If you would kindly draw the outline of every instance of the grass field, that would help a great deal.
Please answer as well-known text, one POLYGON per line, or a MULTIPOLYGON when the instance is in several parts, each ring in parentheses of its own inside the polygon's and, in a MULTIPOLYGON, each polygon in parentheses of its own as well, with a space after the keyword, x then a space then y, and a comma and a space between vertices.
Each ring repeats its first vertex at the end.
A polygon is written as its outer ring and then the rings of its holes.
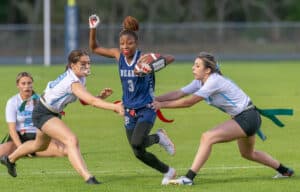
MULTIPOLYGON (((270 178, 275 174, 274 170, 243 159, 240 156, 235 142, 215 145, 211 157, 196 178, 194 186, 161 186, 161 174, 145 166, 135 159, 127 142, 123 125, 122 118, 112 112, 85 106, 81 106, 78 102, 67 107, 64 120, 79 137, 81 149, 89 169, 103 184, 96 186, 87 186, 70 165, 67 158, 24 158, 17 162, 18 178, 10 177, 3 166, 0 167, 0 191, 41 191, 46 192, 85 191, 169 191, 236 192, 255 192, 260 191, 277 192, 300 191, 299 163, 300 157, 299 149, 300 123, 300 89, 299 82, 300 62, 224 62, 221 66, 222 72, 236 82, 252 99, 255 104, 262 108, 294 108, 294 116, 280 117, 287 126, 279 129, 268 120, 264 119, 262 127, 268 138, 264 143, 257 138, 257 149, 266 151, 288 166, 293 167, 296 173, 294 177, 289 179, 275 180, 270 178)), ((148 149, 166 162, 177 169, 178 176, 184 174, 191 164, 198 146, 200 134, 228 118, 225 114, 209 106, 203 102, 187 109, 163 110, 166 117, 176 119, 173 124, 164 124, 157 119, 153 132, 160 127, 164 127, 176 145, 176 155, 172 157, 157 145, 148 149)), ((21 71, 27 71, 32 73, 35 80, 35 91, 41 93, 49 80, 53 80, 64 70, 64 66, 45 67, 30 66, 2 66, 0 72, 1 93, 0 98, 1 112, 0 127, 0 136, 4 135, 7 131, 4 115, 5 104, 8 98, 16 93, 15 80, 16 74, 21 71)), ((172 90, 177 89, 192 81, 191 64, 174 65, 156 74, 156 95, 172 90)), ((103 87, 112 87, 116 92, 108 100, 113 101, 121 98, 119 78, 116 66, 106 65, 102 66, 96 65, 91 67, 93 74, 88 78, 87 86, 90 91, 95 94, 103 87)))

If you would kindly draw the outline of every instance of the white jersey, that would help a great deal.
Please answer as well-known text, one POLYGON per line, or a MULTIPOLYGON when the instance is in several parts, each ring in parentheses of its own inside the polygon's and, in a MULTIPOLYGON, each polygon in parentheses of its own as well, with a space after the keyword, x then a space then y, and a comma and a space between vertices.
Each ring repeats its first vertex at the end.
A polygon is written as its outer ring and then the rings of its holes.
POLYGON ((19 93, 9 99, 7 102, 5 116, 6 114, 6 122, 9 123, 16 123, 16 128, 17 132, 24 133, 35 133, 37 129, 33 126, 32 117, 32 113, 34 106, 33 101, 32 99, 27 102, 24 111, 20 112, 19 109, 23 101, 19 93))
POLYGON ((71 85, 76 82, 80 82, 83 86, 85 86, 86 78, 84 77, 80 77, 82 78, 77 77, 71 69, 68 69, 68 70, 59 76, 56 80, 48 82, 47 86, 42 96, 41 97, 41 102, 51 111, 56 113, 60 113, 67 105, 68 104, 73 102, 76 101, 77 97, 72 93, 72 90, 71 85))
POLYGON ((207 103, 218 108, 227 113, 233 116, 237 115, 247 108, 248 105, 251 100, 237 85, 230 80, 216 73, 212 73, 208 78, 204 85, 202 85, 202 82, 198 80, 194 80, 189 84, 181 89, 184 93, 189 94, 193 94, 204 98, 207 103))

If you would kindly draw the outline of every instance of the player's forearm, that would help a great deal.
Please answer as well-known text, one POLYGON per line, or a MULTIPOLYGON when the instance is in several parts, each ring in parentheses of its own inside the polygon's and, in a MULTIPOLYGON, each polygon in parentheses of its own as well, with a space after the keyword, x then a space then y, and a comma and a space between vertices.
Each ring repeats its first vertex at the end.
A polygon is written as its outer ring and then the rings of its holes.
POLYGON ((96 98, 91 101, 90 102, 91 105, 95 107, 104 109, 109 110, 116 111, 117 109, 115 104, 108 102, 104 101, 104 100, 98 98, 98 97, 94 97, 96 98))
POLYGON ((12 138, 13 143, 18 147, 19 146, 22 144, 20 139, 16 131, 10 131, 9 133, 11 138, 12 138))
POLYGON ((96 29, 90 29, 89 42, 89 47, 91 51, 94 51, 98 46, 96 38, 96 29))
POLYGON ((158 96, 154 99, 157 101, 169 101, 178 99, 186 95, 180 90, 176 90, 178 91, 173 91, 165 94, 163 95, 158 96))
POLYGON ((186 108, 192 106, 193 104, 194 103, 190 102, 187 100, 183 98, 184 99, 181 99, 170 101, 161 102, 161 108, 186 108))

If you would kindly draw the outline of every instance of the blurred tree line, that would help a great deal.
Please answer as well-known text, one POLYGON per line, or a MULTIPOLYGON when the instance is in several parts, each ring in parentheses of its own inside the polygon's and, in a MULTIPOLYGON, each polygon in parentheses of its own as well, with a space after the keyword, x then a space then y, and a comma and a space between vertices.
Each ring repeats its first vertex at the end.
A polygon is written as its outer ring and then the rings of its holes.
MULTIPOLYGON (((130 15, 134 16, 144 23, 169 23, 192 22, 261 22, 300 21, 300 0, 77 0, 76 2, 80 11, 80 22, 85 23, 89 15, 93 13, 97 13, 103 19, 105 23, 111 23, 121 22, 126 15, 130 15)), ((5 24, 20 23, 24 24, 33 23, 42 23, 43 19, 43 0, 0 0, 0 23, 5 24)), ((64 8, 67 4, 67 0, 51 0, 51 19, 54 24, 64 24, 64 8)))

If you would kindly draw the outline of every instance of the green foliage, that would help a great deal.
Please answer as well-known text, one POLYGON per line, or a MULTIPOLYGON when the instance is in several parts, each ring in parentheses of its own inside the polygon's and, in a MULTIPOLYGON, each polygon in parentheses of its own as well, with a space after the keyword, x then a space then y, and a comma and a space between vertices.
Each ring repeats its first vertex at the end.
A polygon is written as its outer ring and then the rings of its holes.
MULTIPOLYGON (((64 120, 78 136, 82 153, 89 169, 103 184, 96 186, 87 186, 72 168, 67 158, 24 158, 17 162, 18 178, 12 178, 7 174, 4 167, 0 165, 0 181, 1 191, 9 192, 14 191, 74 192, 91 191, 138 191, 164 191, 168 192, 197 191, 212 192, 216 191, 229 192, 239 192, 268 191, 272 192, 295 191, 300 188, 300 180, 297 174, 300 169, 299 163, 300 155, 298 138, 300 134, 299 74, 300 62, 221 62, 221 71, 238 84, 252 99, 256 105, 263 108, 286 107, 294 109, 294 116, 281 118, 287 127, 277 128, 268 119, 263 119, 263 129, 268 138, 264 143, 257 138, 256 148, 269 153, 283 163, 295 169, 296 176, 290 179, 277 180, 271 179, 276 171, 243 159, 238 152, 236 142, 226 143, 215 145, 210 158, 196 178, 194 186, 160 186, 162 175, 136 160, 127 142, 122 118, 112 112, 102 110, 87 106, 81 106, 78 102, 67 107, 64 120)), ((156 145, 149 148, 150 151, 157 155, 160 159, 176 168, 179 176, 185 174, 191 164, 198 146, 201 133, 230 117, 204 103, 200 103, 190 108, 184 109, 163 110, 166 117, 176 119, 173 124, 164 124, 157 119, 153 132, 160 127, 164 127, 176 145, 176 155, 172 157, 167 155, 165 151, 156 145)), ((4 110, 7 99, 16 93, 15 82, 15 75, 21 71, 27 71, 32 73, 35 81, 35 88, 38 93, 42 92, 47 82, 54 79, 64 70, 64 66, 54 66, 47 68, 39 66, 30 66, 11 66, 1 67, 0 78, 2 92, 0 96, 0 102, 4 110)), ((192 61, 188 64, 174 64, 157 73, 156 78, 157 82, 156 91, 157 95, 172 90, 178 89, 193 79, 191 72, 192 61)), ((121 98, 121 92, 117 66, 107 65, 103 66, 95 65, 91 67, 93 74, 88 78, 87 87, 94 95, 102 88, 111 86, 114 90, 114 94, 108 100, 113 101, 121 98)), ((3 136, 7 131, 4 114, 2 109, 0 122, 1 126, 0 135, 3 136)))
MULTIPOLYGON (((82 1, 78 0, 76 2, 79 8, 80 16, 80 23, 86 23, 88 16, 93 13, 97 13, 108 23, 120 23, 126 15, 131 15, 137 17, 142 23, 159 23, 194 22, 209 21, 213 22, 234 21, 248 22, 271 21, 300 21, 299 9, 300 5, 299 1, 291 0, 245 0, 241 1, 233 0, 183 0, 154 0, 150 1, 146 0, 104 0, 100 1, 94 0, 86 0, 82 1)), ((35 22, 42 23, 43 6, 40 0, 16 0, 10 1, 6 0, 2 0, 0 8, 0 23, 31 23, 35 18, 35 22), (33 15, 35 8, 39 13, 38 17, 33 15)), ((53 24, 63 24, 65 19, 64 11, 67 4, 67 0, 60 1, 51 1, 51 16, 53 24)))

